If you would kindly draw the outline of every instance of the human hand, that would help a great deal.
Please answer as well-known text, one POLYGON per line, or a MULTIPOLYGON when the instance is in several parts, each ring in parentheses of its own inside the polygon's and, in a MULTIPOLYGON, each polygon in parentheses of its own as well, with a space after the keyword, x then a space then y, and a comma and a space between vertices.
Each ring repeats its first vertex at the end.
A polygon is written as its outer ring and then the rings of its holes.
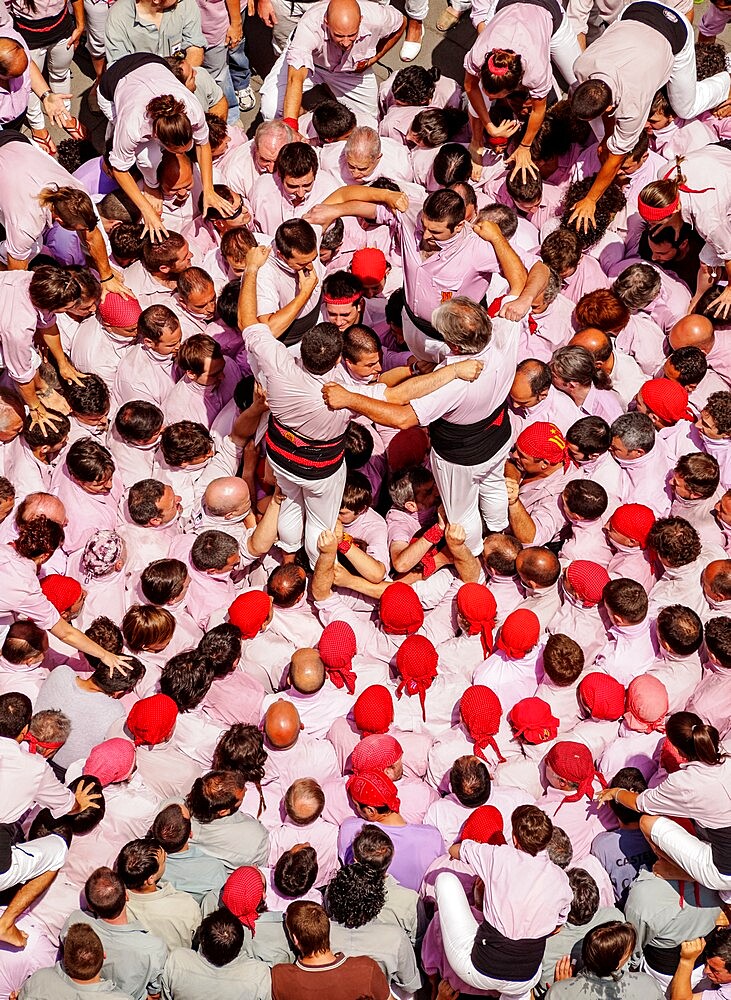
POLYGON ((236 48, 242 40, 243 36, 243 25, 240 19, 235 23, 231 22, 225 36, 225 45, 229 48, 236 48))
POLYGON ((532 306, 532 301, 530 297, 526 297, 521 295, 510 301, 503 303, 499 312, 499 316, 509 320, 518 322, 524 318, 530 310, 532 306))
POLYGON ((309 299, 318 284, 318 277, 313 265, 308 265, 297 273, 298 292, 309 299))
POLYGON ((402 213, 407 211, 409 207, 409 198, 404 192, 385 192, 388 197, 386 203, 389 208, 394 212, 398 212, 402 213))
POLYGON ((451 551, 464 545, 466 541, 466 532, 464 528, 461 524, 455 523, 446 525, 445 534, 445 539, 447 546, 451 551))
POLYGON ((573 969, 571 957, 569 955, 565 955, 556 963, 555 970, 555 981, 557 982, 568 979, 573 978, 573 969))
POLYGON ((254 271, 258 271, 268 258, 271 252, 271 247, 257 245, 246 252, 245 265, 246 272, 254 271))
POLYGON ((348 408, 349 404, 350 394, 348 390, 339 383, 330 382, 323 385, 322 394, 325 402, 329 409, 334 410, 338 410, 348 408))
POLYGON ((472 227, 474 232, 481 238, 486 241, 491 243, 494 239, 502 236, 502 232, 494 222, 486 220, 475 222, 472 227))
POLYGON ((702 953, 706 945, 706 941, 704 937, 699 937, 694 939, 683 941, 680 946, 680 957, 681 961, 694 962, 702 953))
POLYGON ((57 127, 63 128, 65 122, 72 117, 66 107, 64 101, 71 100, 73 95, 69 94, 59 94, 51 93, 45 99, 42 104, 44 112, 57 127))
POLYGON ((83 24, 76 27, 67 42, 66 48, 69 49, 73 48, 75 50, 78 46, 80 40, 84 33, 85 27, 83 24))
POLYGON ((113 270, 111 278, 101 283, 101 301, 103 302, 107 295, 111 292, 118 294, 125 299, 129 299, 133 297, 133 292, 125 285, 121 276, 113 270))
POLYGON ((69 382, 78 385, 82 385, 85 379, 89 377, 88 374, 79 372, 70 362, 65 362, 58 365, 59 377, 65 382, 69 382))
POLYGON ((126 675, 131 668, 129 656, 124 656, 112 653, 108 651, 104 650, 103 655, 99 655, 99 659, 111 670, 113 674, 117 672, 126 675))
POLYGON ((572 213, 569 219, 569 223, 575 223, 576 230, 588 233, 589 227, 596 228, 596 221, 595 217, 596 207, 596 201, 587 197, 585 197, 574 204, 572 213))
POLYGON ((438 987, 436 1000, 457 1000, 459 994, 444 977, 440 982, 438 987))
MULTIPOLYGON (((142 216, 143 226, 142 236, 148 235, 152 243, 160 242, 168 236, 168 232, 159 215, 151 206, 150 210, 143 212, 142 216)), ((149 201, 149 196, 146 196, 149 201)))
POLYGON ((202 213, 203 217, 206 217, 210 209, 214 209, 227 218, 233 214, 235 210, 233 205, 228 201, 220 196, 212 188, 203 191, 202 213))
POLYGON ((79 811, 89 808, 101 808, 97 800, 101 798, 101 793, 93 791, 95 786, 92 782, 86 786, 82 780, 74 792, 76 801, 79 807, 79 811))
POLYGON ((534 176, 538 176, 538 170, 533 161, 530 148, 526 146, 519 145, 507 159, 506 164, 512 163, 514 167, 511 177, 515 177, 520 172, 522 181, 526 180, 527 175, 534 176))
POLYGON ((273 7, 271 0, 259 0, 257 7, 258 16, 267 27, 273 27, 278 23, 278 19, 273 7))
POLYGON ((328 228, 339 216, 337 206, 323 204, 319 204, 312 207, 303 217, 304 221, 316 226, 320 226, 324 229, 328 228))
POLYGON ((494 138, 501 137, 508 138, 515 134, 520 128, 522 123, 514 119, 512 120, 506 120, 497 125, 490 124, 487 130, 489 135, 494 138))
POLYGON ((455 363, 452 367, 455 378, 469 382, 474 382, 480 375, 484 367, 483 362, 473 359, 467 359, 455 363))
POLYGON ((333 531, 325 530, 318 535, 317 543, 318 551, 323 554, 335 554, 337 551, 338 541, 336 535, 333 531))
POLYGON ((519 498, 519 483, 511 478, 506 478, 505 481, 509 506, 511 506, 517 502, 519 498))
POLYGON ((709 303, 708 309, 712 311, 714 315, 723 319, 727 318, 731 309, 731 286, 727 286, 718 297, 709 303))

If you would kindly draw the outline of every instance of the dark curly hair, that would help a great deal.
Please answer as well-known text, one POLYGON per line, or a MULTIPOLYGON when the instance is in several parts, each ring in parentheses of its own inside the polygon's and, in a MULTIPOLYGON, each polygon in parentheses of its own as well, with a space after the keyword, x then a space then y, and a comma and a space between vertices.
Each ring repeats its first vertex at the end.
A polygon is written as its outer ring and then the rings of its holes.
POLYGON ((648 535, 647 541, 648 547, 655 551, 665 564, 671 567, 676 568, 687 565, 697 559, 701 551, 701 542, 697 530, 684 518, 672 516, 658 519, 653 526, 648 535))
POLYGON ((329 917, 336 922, 350 929, 361 927, 377 917, 385 904, 386 895, 385 884, 381 872, 375 872, 373 868, 356 862, 340 868, 327 887, 325 894, 325 907, 329 917))
POLYGON ((239 772, 247 782, 253 783, 259 792, 260 800, 257 819, 266 808, 261 787, 264 776, 264 771, 268 755, 263 743, 263 733, 253 724, 236 723, 221 736, 215 749, 212 767, 217 770, 231 770, 239 772))
POLYGON ((578 228, 575 222, 569 222, 575 204, 586 196, 595 179, 596 175, 592 175, 579 181, 573 182, 569 187, 564 200, 561 226, 575 232, 584 251, 592 247, 600 241, 614 218, 626 205, 626 198, 619 185, 616 181, 611 184, 598 200, 595 212, 596 227, 589 226, 588 232, 584 232, 582 227, 578 228))

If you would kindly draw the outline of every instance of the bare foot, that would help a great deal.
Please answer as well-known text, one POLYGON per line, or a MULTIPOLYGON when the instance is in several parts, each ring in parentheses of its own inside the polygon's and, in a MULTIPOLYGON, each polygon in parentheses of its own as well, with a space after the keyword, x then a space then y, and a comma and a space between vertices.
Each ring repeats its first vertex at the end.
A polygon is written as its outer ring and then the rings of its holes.
POLYGON ((423 36, 423 22, 410 18, 407 19, 407 28, 404 41, 420 42, 423 36))
POLYGON ((653 873, 659 877, 666 879, 689 881, 694 881, 684 870, 674 863, 665 859, 660 859, 654 865, 652 869, 653 873))
POLYGON ((0 941, 21 949, 25 948, 29 936, 19 929, 15 924, 5 925, 0 922, 0 941))

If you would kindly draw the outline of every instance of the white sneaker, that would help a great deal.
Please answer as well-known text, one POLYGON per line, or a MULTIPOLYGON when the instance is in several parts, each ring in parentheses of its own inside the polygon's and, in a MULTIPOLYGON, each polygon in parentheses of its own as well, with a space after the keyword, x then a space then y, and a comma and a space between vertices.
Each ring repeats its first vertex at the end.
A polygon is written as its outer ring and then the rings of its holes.
POLYGON ((239 107, 241 111, 250 111, 256 106, 256 97, 250 86, 242 90, 236 91, 239 107))

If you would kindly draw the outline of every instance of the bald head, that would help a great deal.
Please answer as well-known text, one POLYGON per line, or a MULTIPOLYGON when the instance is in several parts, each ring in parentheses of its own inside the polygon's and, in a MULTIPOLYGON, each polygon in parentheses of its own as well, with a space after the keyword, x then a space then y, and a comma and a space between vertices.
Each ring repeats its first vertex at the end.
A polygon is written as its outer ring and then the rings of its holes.
POLYGON ((244 516, 251 511, 251 501, 248 487, 244 481, 237 477, 223 477, 210 482, 203 496, 203 507, 210 516, 221 517, 231 520, 244 516))
POLYGON ((697 347, 706 354, 712 349, 714 342, 713 323, 706 317, 695 314, 691 314, 680 319, 673 327, 668 337, 671 348, 676 350, 682 347, 691 346, 697 347))
POLYGON ((702 574, 701 581, 704 592, 709 599, 716 602, 727 601, 731 599, 731 560, 714 560, 707 565, 702 574))
POLYGON ((61 500, 49 494, 40 492, 29 494, 19 506, 16 515, 16 525, 27 523, 39 516, 45 516, 63 527, 67 522, 66 510, 61 500))
POLYGON ((8 390, 0 389, 0 443, 8 443, 18 436, 23 427, 24 415, 24 408, 18 397, 8 390))
POLYGON ((581 346, 593 354, 596 360, 605 360, 612 354, 612 346, 611 341, 607 334, 596 328, 590 327, 576 333, 569 342, 569 346, 581 346))
POLYGON ((291 747, 297 740, 299 734, 303 727, 297 710, 293 704, 280 698, 268 708, 264 721, 264 731, 268 741, 274 749, 285 749, 291 747))
POLYGON ((291 659, 289 674, 291 686, 301 694, 310 694, 319 691, 325 683, 326 670, 317 650, 312 648, 304 648, 294 652, 291 659))
POLYGON ((19 42, 7 37, 0 37, 0 73, 5 77, 13 79, 19 77, 25 72, 28 67, 28 58, 23 47, 19 42))
POLYGON ((516 558, 516 570, 525 586, 530 589, 539 589, 551 586, 557 581, 560 574, 560 564, 557 556, 550 549, 535 546, 522 550, 516 558))
POLYGON ((518 364, 510 392, 510 398, 515 406, 530 409, 545 399, 551 386, 551 373, 548 365, 541 361, 534 359, 527 359, 518 364))
POLYGON ((254 158, 257 169, 260 173, 273 173, 277 156, 283 146, 293 141, 295 133, 287 124, 280 120, 274 120, 269 122, 262 123, 256 130, 254 138, 254 158))
POLYGON ((515 561, 523 547, 521 542, 512 536, 497 532, 490 535, 485 539, 483 547, 483 557, 486 568, 493 574, 504 576, 511 576, 515 574, 515 561))
POLYGON ((375 162, 381 154, 381 144, 380 137, 375 129, 365 126, 356 126, 351 133, 345 145, 344 150, 346 157, 350 154, 354 156, 361 157, 375 162))
POLYGON ((312 778, 299 778, 294 781, 287 790, 284 797, 286 813, 295 825, 308 825, 320 816, 324 808, 325 800, 323 791, 319 784, 312 778))
POLYGON ((157 172, 160 186, 165 196, 181 204, 186 200, 193 188, 194 180, 192 163, 187 156, 164 150, 157 172))
POLYGON ((326 19, 329 35, 334 43, 346 50, 351 48, 358 34, 362 17, 361 10, 356 0, 330 0, 326 13, 326 19))

